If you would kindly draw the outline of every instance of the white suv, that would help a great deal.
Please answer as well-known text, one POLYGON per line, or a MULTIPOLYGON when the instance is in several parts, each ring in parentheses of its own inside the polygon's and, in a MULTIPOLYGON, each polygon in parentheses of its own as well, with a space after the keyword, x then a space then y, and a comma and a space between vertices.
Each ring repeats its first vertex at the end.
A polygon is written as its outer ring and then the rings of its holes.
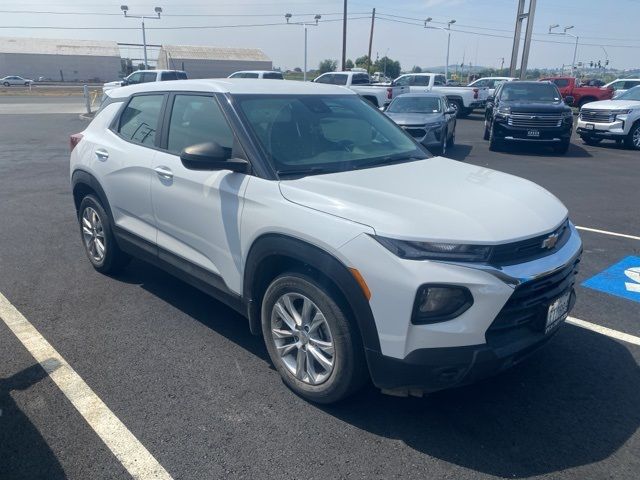
POLYGON ((614 140, 619 144, 623 143, 628 148, 640 150, 640 85, 628 90, 611 100, 592 102, 581 108, 577 124, 577 132, 586 144, 595 145, 605 139, 614 140))
POLYGON ((347 88, 303 82, 227 79, 145 84, 115 89, 87 129, 71 137, 70 176, 84 248, 95 270, 110 274, 125 266, 132 255, 157 265, 226 303, 248 318, 251 332, 263 336, 271 359, 288 386, 309 400, 326 403, 342 399, 371 378, 376 386, 397 394, 438 390, 468 383, 513 365, 553 336, 575 302, 574 283, 582 248, 579 236, 558 199, 534 183, 499 172, 431 155, 392 121, 347 88))

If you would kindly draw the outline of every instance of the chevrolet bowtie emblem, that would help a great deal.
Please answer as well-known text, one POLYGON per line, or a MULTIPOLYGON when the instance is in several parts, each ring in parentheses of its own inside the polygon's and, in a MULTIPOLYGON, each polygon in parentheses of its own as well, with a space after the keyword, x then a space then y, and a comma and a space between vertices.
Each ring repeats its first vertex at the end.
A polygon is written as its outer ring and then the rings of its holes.
POLYGON ((542 248, 551 249, 553 249, 557 243, 559 236, 557 233, 553 233, 543 240, 542 244, 542 248))

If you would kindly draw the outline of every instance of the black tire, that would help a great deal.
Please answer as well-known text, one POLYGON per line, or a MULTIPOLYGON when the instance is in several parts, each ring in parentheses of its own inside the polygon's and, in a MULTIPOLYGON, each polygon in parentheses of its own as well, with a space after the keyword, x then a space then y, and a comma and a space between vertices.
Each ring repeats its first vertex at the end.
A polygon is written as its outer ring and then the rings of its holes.
POLYGON ((124 268, 130 261, 132 257, 121 251, 114 238, 111 221, 99 200, 94 195, 87 195, 82 200, 78 212, 81 240, 88 258, 95 270, 105 274, 115 274, 124 268), (90 208, 95 212, 100 222, 103 242, 103 257, 98 260, 91 251, 85 238, 83 222, 85 211, 90 208))
POLYGON ((630 131, 624 140, 625 147, 635 150, 640 150, 640 143, 638 140, 640 137, 640 121, 637 121, 632 127, 630 131))
POLYGON ((500 140, 495 137, 495 134, 493 126, 492 126, 489 133, 489 150, 494 152, 499 151, 503 148, 503 141, 500 140))
POLYGON ((483 139, 487 141, 490 140, 490 132, 487 123, 488 123, 485 119, 485 123, 484 130, 483 139))
POLYGON ((563 155, 566 154, 569 149, 570 145, 570 141, 568 140, 564 140, 559 144, 552 146, 554 153, 563 155))
MULTIPOLYGON (((342 400, 361 388, 368 378, 363 347, 357 330, 336 295, 309 276, 294 272, 287 272, 274 279, 267 289, 263 298, 261 312, 262 331, 266 347, 272 362, 288 387, 303 398, 316 403, 327 404, 342 400), (329 329, 334 349, 332 370, 322 382, 314 385, 297 377, 287 366, 278 352, 272 332, 272 313, 276 304, 281 297, 286 294, 301 295, 312 301, 323 314, 329 329)), ((299 352, 305 348, 296 348, 296 360, 299 352)), ((305 351, 302 355, 308 359, 310 354, 305 351)))
POLYGON ((463 118, 463 116, 464 106, 462 102, 458 100, 453 100, 449 102, 451 106, 455 109, 456 113, 456 118, 463 118))
POLYGON ((448 134, 448 130, 445 128, 442 133, 439 150, 438 152, 440 156, 445 156, 447 152, 448 142, 447 138, 448 134))
POLYGON ((447 141, 447 148, 450 149, 454 147, 455 143, 455 136, 456 126, 454 122, 453 130, 450 137, 447 141))
POLYGON ((5 82, 2 84, 6 87, 10 87, 10 83, 9 82, 5 82))
POLYGON ((603 139, 601 138, 592 137, 586 136, 581 136, 582 141, 586 144, 591 146, 595 146, 601 143, 603 139))

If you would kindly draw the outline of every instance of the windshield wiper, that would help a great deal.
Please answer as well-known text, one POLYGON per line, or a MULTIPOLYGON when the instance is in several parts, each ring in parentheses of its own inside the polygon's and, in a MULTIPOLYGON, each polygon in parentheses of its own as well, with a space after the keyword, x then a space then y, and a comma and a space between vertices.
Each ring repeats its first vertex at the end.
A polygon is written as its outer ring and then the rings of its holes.
POLYGON ((411 155, 405 156, 394 156, 390 156, 379 158, 365 162, 359 162, 355 167, 355 169, 366 168, 374 166, 380 166, 389 165, 397 163, 401 163, 413 161, 423 160, 429 157, 419 157, 411 155))
POLYGON ((311 167, 303 168, 289 169, 277 170, 276 173, 280 176, 289 176, 308 175, 306 174, 312 175, 324 173, 335 173, 336 170, 323 167, 315 166, 311 167))

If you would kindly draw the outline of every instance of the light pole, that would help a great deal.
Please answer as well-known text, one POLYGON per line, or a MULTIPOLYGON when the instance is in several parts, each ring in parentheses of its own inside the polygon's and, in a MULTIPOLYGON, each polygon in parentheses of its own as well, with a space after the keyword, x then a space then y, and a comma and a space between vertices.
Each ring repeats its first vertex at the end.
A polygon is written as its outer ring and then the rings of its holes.
POLYGON ((162 7, 154 7, 155 15, 152 16, 148 15, 130 15, 128 12, 129 9, 127 5, 122 5, 120 7, 126 18, 136 18, 141 19, 143 42, 144 57, 144 61, 145 69, 148 69, 147 50, 146 40, 145 23, 145 19, 161 19, 162 7))
POLYGON ((552 30, 560 26, 559 24, 549 25, 549 34, 554 35, 560 35, 569 36, 575 38, 575 42, 573 58, 572 65, 572 74, 575 75, 576 73, 575 68, 576 70, 576 59, 579 40, 578 36, 568 32, 568 30, 575 28, 573 25, 569 26, 565 26, 562 33, 558 32, 553 32, 552 30))
MULTIPOLYGON (((304 28, 304 62, 303 81, 306 82, 307 80, 307 58, 308 34, 307 27, 310 25, 305 22, 298 22, 292 24, 302 25, 304 28)), ((309 24, 312 26, 318 26, 319 20, 321 19, 321 15, 318 14, 314 16, 315 23, 309 24)), ((292 17, 292 13, 286 13, 285 17, 287 24, 290 24, 290 20, 292 17)))
POLYGON ((447 27, 431 26, 427 24, 432 21, 432 17, 428 17, 424 23, 425 28, 434 29, 438 29, 447 32, 447 48, 445 68, 445 77, 447 81, 448 79, 449 56, 450 50, 450 37, 451 39, 450 33, 451 29, 450 28, 452 24, 456 23, 455 19, 450 20, 447 24, 447 27))

